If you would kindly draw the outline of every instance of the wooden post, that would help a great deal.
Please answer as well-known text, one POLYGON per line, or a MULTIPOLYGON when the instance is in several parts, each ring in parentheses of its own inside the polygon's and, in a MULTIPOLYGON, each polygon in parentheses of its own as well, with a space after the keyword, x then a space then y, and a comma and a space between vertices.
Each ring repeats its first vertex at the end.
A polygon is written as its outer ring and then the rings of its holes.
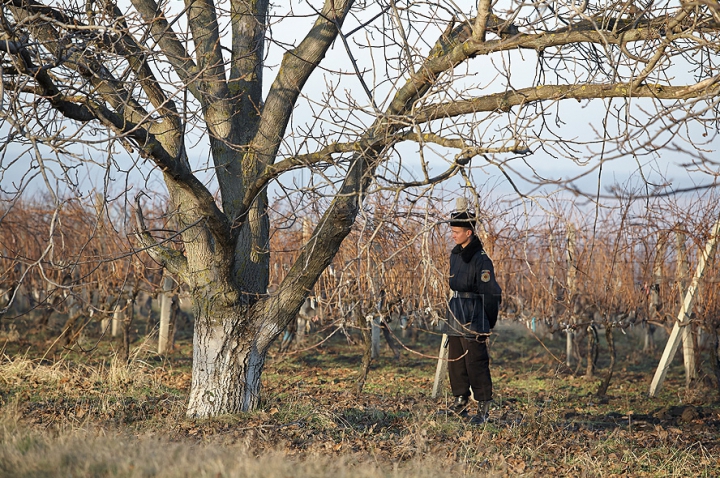
MULTIPOLYGON (((683 359, 686 376, 686 384, 689 386, 692 380, 696 378, 696 372, 694 342, 692 335, 692 324, 688 324, 681 328, 680 335, 683 346, 683 359)), ((679 231, 679 225, 676 234, 677 257, 676 280, 679 286, 679 290, 681 301, 686 293, 687 277, 689 271, 689 267, 685 242, 685 234, 679 231)))
POLYGON ((432 398, 437 398, 447 373, 448 362, 447 362, 449 350, 448 343, 448 338, 447 334, 443 334, 439 351, 439 355, 432 392, 432 398))
MULTIPOLYGON (((567 278, 566 276, 567 292, 565 298, 570 314, 567 319, 572 321, 573 307, 573 300, 575 299, 576 277, 576 237, 574 227, 568 222, 566 234, 566 258, 567 278)), ((573 343, 574 332, 569 326, 566 331, 566 363, 567 367, 571 367, 572 363, 573 343)))
POLYGON ((105 314, 101 320, 101 334, 105 335, 109 333, 110 331, 111 319, 107 318, 107 317, 105 314))
POLYGON ((666 239, 659 236, 655 248, 655 256, 653 264, 653 279, 649 293, 649 314, 652 319, 659 319, 659 310, 661 309, 660 296, 660 290, 663 280, 663 268, 665 261, 665 247, 666 239))
POLYGON ((573 348, 573 334, 574 336, 573 330, 568 327, 565 331, 566 333, 566 363, 567 367, 571 367, 571 359, 573 348))
MULTIPOLYGON (((660 299, 660 289, 663 282, 663 268, 665 261, 665 251, 666 239, 659 234, 655 248, 655 254, 653 266, 653 277, 649 292, 648 315, 649 319, 660 321, 660 310, 662 306, 660 299)), ((655 350, 654 334, 655 326, 649 323, 645 323, 643 352, 651 352, 655 350)))
POLYGON ((574 295, 576 284, 576 273, 577 269, 576 256, 576 234, 572 224, 567 224, 566 249, 567 284, 568 291, 570 296, 574 295))
POLYGON ((112 337, 117 337, 120 333, 122 324, 124 320, 124 312, 121 305, 119 300, 117 305, 115 305, 114 310, 111 329, 111 333, 112 337))
POLYGON ((720 229, 720 218, 714 226, 704 252, 699 259, 696 272, 688 289, 685 295, 684 300, 660 361, 657 369, 650 386, 649 392, 649 396, 654 397, 661 387, 672 359, 677 349, 681 335, 681 329, 685 328, 689 323, 689 319, 694 303, 696 292, 706 266, 714 254, 720 229))
POLYGON ((380 320, 381 320, 379 316, 374 316, 370 322, 371 328, 371 343, 372 341, 371 350, 371 358, 376 359, 380 356, 380 331, 381 333, 380 324, 380 320))
POLYGON ((160 321, 158 343, 158 354, 163 354, 167 353, 171 339, 169 335, 171 328, 170 321, 171 323, 172 294, 171 294, 174 284, 173 280, 169 275, 164 275, 163 282, 163 292, 161 296, 160 315, 160 321))
POLYGON ((681 338, 683 346, 683 357, 686 380, 686 386, 689 387, 692 381, 697 378, 695 358, 695 352, 692 323, 689 323, 681 329, 681 338))

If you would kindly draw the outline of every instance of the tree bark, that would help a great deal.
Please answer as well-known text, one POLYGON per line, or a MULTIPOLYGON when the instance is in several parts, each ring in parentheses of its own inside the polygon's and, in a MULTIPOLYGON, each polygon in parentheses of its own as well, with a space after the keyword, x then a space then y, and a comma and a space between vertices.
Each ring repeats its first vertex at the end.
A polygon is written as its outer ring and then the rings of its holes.
POLYGON ((361 330, 363 339, 364 351, 360 371, 360 375, 356 383, 356 391, 357 395, 361 394, 367 378, 372 360, 372 349, 371 324, 369 321, 364 326, 361 324, 361 330))
POLYGON ((616 352, 614 343, 613 330, 612 325, 608 324, 606 326, 606 338, 608 343, 610 358, 610 364, 606 375, 599 388, 597 392, 597 396, 602 397, 606 396, 609 385, 614 372, 614 368, 616 360, 616 352))
POLYGON ((158 336, 158 355, 166 354, 172 347, 173 342, 171 332, 173 330, 172 323, 172 306, 174 281, 169 275, 164 275, 162 285, 162 291, 160 301, 160 322, 158 336))
POLYGON ((122 332, 122 345, 119 352, 119 358, 122 363, 126 364, 129 362, 130 356, 131 328, 134 317, 135 294, 131 294, 127 301, 126 309, 123 315, 123 320, 121 324, 122 332))
POLYGON ((654 334, 655 326, 647 322, 643 322, 642 326, 644 342, 643 343, 643 353, 651 353, 655 351, 656 345, 654 339, 654 334))
POLYGON ((187 414, 188 418, 205 418, 218 415, 245 412, 256 408, 260 402, 261 382, 260 378, 264 366, 268 345, 261 343, 261 335, 245 326, 240 333, 233 327, 248 321, 249 310, 238 307, 223 308, 219 307, 195 307, 196 318, 194 332, 192 381, 187 414))
POLYGON ((710 325, 711 347, 710 357, 712 366, 716 381, 716 386, 719 398, 720 396, 720 341, 718 335, 718 327, 720 326, 720 322, 717 318, 712 320, 710 325))
POLYGON ((589 325, 587 331, 587 337, 588 341, 587 346, 587 361, 586 372, 585 376, 588 378, 593 378, 595 369, 595 353, 597 349, 596 333, 593 325, 589 325))

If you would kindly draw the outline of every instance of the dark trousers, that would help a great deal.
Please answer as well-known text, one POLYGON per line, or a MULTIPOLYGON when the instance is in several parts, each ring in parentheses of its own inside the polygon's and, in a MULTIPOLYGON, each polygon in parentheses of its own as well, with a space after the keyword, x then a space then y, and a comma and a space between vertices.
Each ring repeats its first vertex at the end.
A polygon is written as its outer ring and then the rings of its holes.
POLYGON ((484 338, 479 341, 475 339, 453 336, 449 336, 448 365, 449 375, 452 392, 454 396, 469 396, 471 388, 476 401, 486 401, 492 399, 492 383, 489 366, 489 356, 486 342, 484 338))

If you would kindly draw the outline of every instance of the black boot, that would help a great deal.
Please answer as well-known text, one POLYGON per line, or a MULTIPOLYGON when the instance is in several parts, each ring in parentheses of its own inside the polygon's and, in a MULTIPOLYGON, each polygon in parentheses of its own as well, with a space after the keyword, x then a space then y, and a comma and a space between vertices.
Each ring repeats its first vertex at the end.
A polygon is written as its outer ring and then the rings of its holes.
POLYGON ((470 420, 470 424, 475 425, 481 425, 487 422, 489 417, 489 411, 491 400, 484 401, 478 401, 478 410, 477 414, 473 416, 470 420))
POLYGON ((454 403, 449 409, 450 412, 461 417, 466 417, 468 414, 467 408, 468 408, 468 396, 456 396, 454 403))

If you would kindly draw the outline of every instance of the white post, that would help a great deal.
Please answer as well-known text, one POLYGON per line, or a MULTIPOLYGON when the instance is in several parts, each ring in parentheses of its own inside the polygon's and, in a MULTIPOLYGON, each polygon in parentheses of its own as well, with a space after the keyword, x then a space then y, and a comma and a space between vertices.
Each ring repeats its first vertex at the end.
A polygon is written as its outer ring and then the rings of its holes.
POLYGON ((682 329, 689 324, 688 320, 693 307, 697 288, 704 272, 706 265, 711 259, 716 247, 718 236, 720 233, 720 218, 714 226, 709 240, 703 253, 699 259, 696 272, 688 289, 685 295, 684 300, 660 361, 657 369, 650 386, 649 396, 654 397, 659 390, 665 377, 670 364, 679 344, 682 329))
POLYGON ((689 385, 693 380, 697 378, 695 358, 695 351, 694 342, 692 334, 692 327, 689 323, 684 327, 682 327, 681 334, 681 338, 683 346, 683 358, 686 377, 686 384, 689 385))
POLYGON ((371 359, 377 359, 380 354, 380 331, 381 333, 380 324, 380 317, 378 316, 372 319, 370 323, 371 325, 371 359))
POLYGON ((110 331, 111 319, 107 318, 107 316, 104 316, 101 321, 101 332, 104 336, 106 334, 110 331))
POLYGON ((571 360, 573 348, 573 333, 572 329, 568 328, 566 330, 566 363, 567 367, 571 367, 571 360))
POLYGON ((158 343, 158 354, 163 354, 167 353, 170 340, 169 334, 170 330, 171 303, 172 299, 171 292, 173 288, 174 282, 172 278, 166 275, 165 274, 163 281, 163 292, 161 296, 160 317, 160 321, 158 343))
POLYGON ((295 320, 297 321, 296 328, 296 334, 295 341, 296 339, 296 344, 300 345, 305 343, 306 339, 307 319, 301 315, 298 315, 295 320))
MULTIPOLYGON (((566 264, 567 274, 566 278, 567 292, 564 298, 569 311, 568 318, 570 322, 575 323, 574 316, 573 303, 575 297, 577 265, 576 254, 576 234, 573 225, 568 222, 566 234, 566 264)), ((566 330, 566 363, 567 367, 571 367, 572 362, 573 342, 574 331, 568 326, 566 330)))
POLYGON ((120 304, 117 304, 114 308, 113 319, 112 318, 111 334, 113 338, 119 335, 121 325, 124 320, 124 312, 120 304))
POLYGON ((432 398, 437 398, 440 392, 444 379, 447 374, 447 370, 448 364, 447 360, 449 355, 448 338, 447 334, 443 334, 440 347, 438 360, 432 392, 432 398))

